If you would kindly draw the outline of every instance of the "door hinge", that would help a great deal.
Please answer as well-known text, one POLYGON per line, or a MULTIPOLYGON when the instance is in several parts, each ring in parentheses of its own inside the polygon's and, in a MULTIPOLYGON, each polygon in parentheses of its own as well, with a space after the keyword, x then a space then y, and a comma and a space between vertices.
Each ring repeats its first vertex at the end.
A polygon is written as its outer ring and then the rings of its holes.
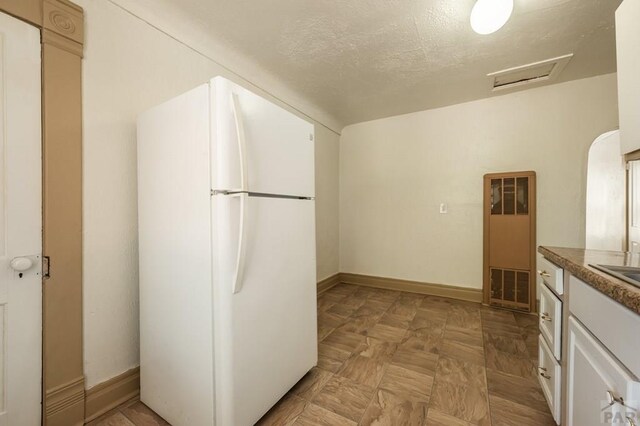
POLYGON ((42 259, 42 279, 46 279, 50 277, 50 257, 48 256, 43 256, 42 259))

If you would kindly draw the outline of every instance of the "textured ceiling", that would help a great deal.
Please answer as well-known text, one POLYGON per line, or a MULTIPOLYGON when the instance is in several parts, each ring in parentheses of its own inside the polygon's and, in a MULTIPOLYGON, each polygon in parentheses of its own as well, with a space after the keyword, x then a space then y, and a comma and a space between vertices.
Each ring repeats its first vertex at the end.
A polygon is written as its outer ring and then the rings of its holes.
POLYGON ((477 35, 469 27, 469 14, 475 0, 163 0, 190 16, 192 22, 235 51, 249 58, 262 68, 277 76, 297 93, 346 124, 432 108, 491 96, 487 73, 570 53, 575 55, 557 81, 566 81, 615 71, 614 11, 622 0, 515 0, 514 16, 499 32, 486 36, 477 35))

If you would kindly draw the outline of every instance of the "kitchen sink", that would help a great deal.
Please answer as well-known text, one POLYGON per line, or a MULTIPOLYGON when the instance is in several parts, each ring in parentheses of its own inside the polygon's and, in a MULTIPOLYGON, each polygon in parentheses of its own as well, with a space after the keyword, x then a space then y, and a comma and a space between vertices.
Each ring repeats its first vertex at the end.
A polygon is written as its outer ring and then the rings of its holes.
POLYGON ((591 266, 599 270, 629 283, 637 287, 640 287, 640 267, 617 266, 613 265, 592 264, 591 266))

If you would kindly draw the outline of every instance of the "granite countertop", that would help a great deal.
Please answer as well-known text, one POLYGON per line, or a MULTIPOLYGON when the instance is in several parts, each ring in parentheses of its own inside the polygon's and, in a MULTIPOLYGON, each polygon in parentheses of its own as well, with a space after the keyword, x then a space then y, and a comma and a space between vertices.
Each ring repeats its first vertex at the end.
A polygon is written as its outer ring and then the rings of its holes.
POLYGON ((640 288, 589 266, 591 264, 597 264, 640 267, 640 254, 634 254, 623 252, 553 247, 540 246, 538 250, 543 256, 614 300, 640 315, 640 288))

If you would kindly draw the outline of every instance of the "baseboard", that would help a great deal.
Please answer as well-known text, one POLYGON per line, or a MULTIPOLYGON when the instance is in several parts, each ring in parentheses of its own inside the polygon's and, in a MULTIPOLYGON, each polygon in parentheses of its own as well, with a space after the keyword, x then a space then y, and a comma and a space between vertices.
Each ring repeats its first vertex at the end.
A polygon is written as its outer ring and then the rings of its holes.
POLYGON ((140 368, 136 367, 125 372, 115 377, 97 385, 86 391, 85 408, 85 422, 91 421, 114 408, 131 399, 139 396, 140 392, 140 368))
POLYGON ((82 376, 62 385, 46 391, 45 396, 45 407, 44 412, 45 418, 43 423, 48 426, 74 426, 83 424, 84 416, 84 400, 85 396, 84 383, 84 377, 82 376))
POLYGON ((477 289, 430 283, 389 278, 347 273, 340 273, 340 282, 347 284, 352 284, 371 287, 408 292, 451 298, 461 300, 482 303, 482 289, 477 289))
POLYGON ((317 283, 317 293, 320 294, 326 291, 336 285, 340 283, 340 275, 341 274, 337 273, 333 275, 322 280, 317 283))

